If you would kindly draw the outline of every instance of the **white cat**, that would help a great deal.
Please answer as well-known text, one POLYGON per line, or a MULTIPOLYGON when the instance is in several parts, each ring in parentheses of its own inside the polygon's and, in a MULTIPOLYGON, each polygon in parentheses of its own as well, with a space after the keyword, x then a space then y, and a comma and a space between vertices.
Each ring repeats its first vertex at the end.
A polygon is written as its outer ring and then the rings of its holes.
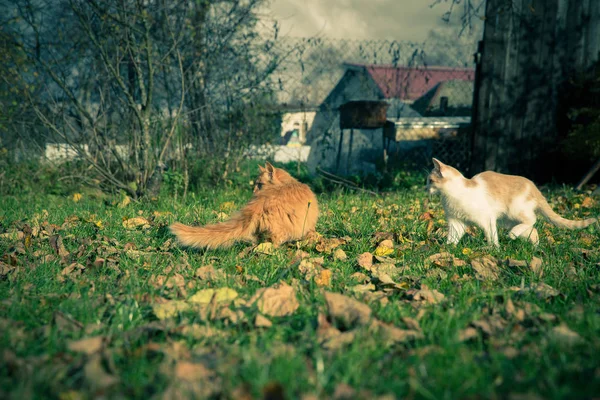
POLYGON ((568 220, 555 213, 534 183, 523 177, 502 174, 490 171, 483 172, 470 179, 465 178, 458 170, 433 158, 434 168, 428 177, 428 188, 430 193, 440 193, 448 225, 447 244, 457 244, 465 233, 466 224, 470 223, 479 226, 485 233, 488 243, 498 246, 497 222, 510 228, 509 237, 513 239, 519 237, 526 238, 537 245, 539 241, 538 231, 534 228, 537 210, 556 226, 569 229, 582 229, 596 222, 596 217, 578 221, 568 220))

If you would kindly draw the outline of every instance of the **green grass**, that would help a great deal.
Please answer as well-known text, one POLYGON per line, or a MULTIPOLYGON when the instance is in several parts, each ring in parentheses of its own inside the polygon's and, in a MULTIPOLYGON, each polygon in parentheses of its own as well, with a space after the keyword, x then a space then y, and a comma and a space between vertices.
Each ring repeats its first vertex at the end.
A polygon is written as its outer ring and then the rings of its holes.
MULTIPOLYGON (((117 199, 96 200, 86 194, 76 203, 71 196, 40 195, 3 196, 0 209, 0 233, 34 229, 31 239, 0 238, 1 274, 0 283, 0 397, 77 399, 93 397, 150 398, 184 393, 184 397, 257 398, 276 398, 281 389, 286 398, 329 398, 345 384, 353 389, 352 399, 384 396, 433 399, 538 397, 543 398, 590 398, 600 394, 600 228, 596 225, 581 231, 564 231, 539 220, 541 242, 538 248, 522 241, 510 241, 502 231, 500 250, 487 248, 480 230, 466 236, 456 248, 444 245, 445 225, 438 198, 429 202, 419 187, 390 193, 378 198, 352 193, 321 194, 318 231, 327 239, 349 236, 351 241, 339 246, 349 257, 341 261, 309 244, 288 244, 270 255, 251 253, 239 256, 246 247, 243 243, 229 250, 193 251, 169 243, 168 224, 176 220, 194 225, 217 221, 219 211, 230 213, 245 203, 252 192, 249 185, 190 194, 184 201, 167 196, 119 207, 117 199), (346 329, 328 311, 323 291, 339 292, 369 305, 374 319, 412 330, 407 317, 418 322, 421 335, 415 340, 394 341, 367 325, 350 327, 352 340, 336 349, 324 346, 318 321, 319 314, 328 315, 341 330, 346 329), (254 322, 259 310, 247 301, 259 290, 282 281, 294 287, 299 306, 290 316, 268 317, 273 326, 258 329, 254 322), (357 264, 359 254, 376 250, 375 232, 393 233, 395 243, 393 257, 400 272, 394 278, 400 289, 390 290, 357 264), (230 304, 214 304, 201 310, 194 307, 161 320, 157 318, 154 306, 166 300, 186 300, 201 289, 231 287, 240 296, 230 304), (332 271, 330 287, 321 287, 301 273, 294 255, 299 247, 314 257, 324 257, 322 268, 332 271), (487 255, 493 256, 501 263, 497 280, 478 280, 470 260, 487 255), (383 301, 374 295, 353 293, 356 271, 369 275, 383 301), (447 250, 466 265, 436 267, 427 261, 428 257, 447 250), (542 277, 526 267, 510 268, 503 261, 508 258, 529 261, 535 256, 542 260, 542 277), (73 341, 96 336, 102 336, 104 345, 95 353, 74 349, 73 341), (442 301, 435 304, 413 299, 414 291, 428 287, 445 295, 442 301), (197 268, 210 264, 227 274, 211 282, 195 276, 197 268), (52 247, 47 233, 60 235, 68 255, 62 263, 52 247), (125 229, 122 220, 139 216, 150 220, 149 228, 125 229), (547 297, 524 289, 543 282, 561 294, 547 297), (218 317, 224 307, 239 313, 237 321, 218 317), (472 326, 476 334, 469 340, 460 340, 459 333, 472 326), (82 265, 63 276, 60 272, 73 263, 82 265), (432 225, 421 217, 426 212, 433 214, 432 225)), ((557 188, 547 193, 557 211, 570 219, 600 214, 597 198, 589 208, 581 206, 588 194, 557 188)))

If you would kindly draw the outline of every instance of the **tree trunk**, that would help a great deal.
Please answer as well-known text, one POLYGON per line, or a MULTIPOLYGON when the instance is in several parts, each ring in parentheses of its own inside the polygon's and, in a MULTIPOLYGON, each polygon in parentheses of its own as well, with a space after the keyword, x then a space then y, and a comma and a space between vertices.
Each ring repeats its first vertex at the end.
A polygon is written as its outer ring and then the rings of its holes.
POLYGON ((474 136, 471 173, 492 170, 505 173, 524 175, 536 179, 547 179, 551 177, 553 168, 558 167, 548 156, 555 149, 559 135, 556 125, 558 106, 558 94, 561 86, 570 75, 583 71, 597 61, 600 48, 600 1, 579 0, 487 0, 485 27, 479 81, 476 107, 477 112, 473 122, 476 130, 474 136))

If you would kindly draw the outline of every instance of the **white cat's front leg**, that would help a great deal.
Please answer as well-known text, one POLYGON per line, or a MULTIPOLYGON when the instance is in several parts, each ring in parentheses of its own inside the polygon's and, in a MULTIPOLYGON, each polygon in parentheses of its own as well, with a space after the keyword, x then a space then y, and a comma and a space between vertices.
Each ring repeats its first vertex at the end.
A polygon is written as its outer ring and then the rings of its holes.
POLYGON ((487 223, 481 224, 481 228, 484 230, 487 242, 494 245, 495 247, 499 247, 498 235, 497 230, 497 225, 495 220, 489 220, 491 221, 487 221, 487 223))
POLYGON ((448 218, 448 229, 447 244, 451 244, 456 245, 464 235, 466 231, 466 227, 464 223, 458 219, 452 218, 448 218))

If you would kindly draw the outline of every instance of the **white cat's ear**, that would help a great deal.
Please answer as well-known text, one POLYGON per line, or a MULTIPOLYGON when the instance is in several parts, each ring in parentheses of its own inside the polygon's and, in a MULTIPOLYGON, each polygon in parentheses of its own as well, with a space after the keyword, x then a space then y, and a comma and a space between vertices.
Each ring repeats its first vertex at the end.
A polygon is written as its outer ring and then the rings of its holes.
POLYGON ((442 174, 442 171, 445 166, 445 164, 444 164, 435 158, 432 158, 432 161, 434 165, 434 170, 440 177, 444 176, 442 174))

